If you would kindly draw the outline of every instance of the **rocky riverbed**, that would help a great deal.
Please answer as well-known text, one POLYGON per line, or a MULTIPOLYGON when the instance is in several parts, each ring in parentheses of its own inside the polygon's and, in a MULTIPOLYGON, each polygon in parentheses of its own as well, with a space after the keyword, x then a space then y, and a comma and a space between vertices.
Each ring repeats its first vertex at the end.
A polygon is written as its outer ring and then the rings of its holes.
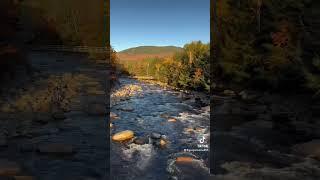
POLYGON ((37 52, 33 52, 28 55, 34 71, 32 76, 26 77, 24 83, 16 83, 12 82, 11 88, 3 91, 1 95, 0 140, 0 179, 56 180, 59 179, 64 180, 105 179, 107 172, 107 153, 109 149, 107 145, 106 120, 107 113, 106 108, 106 90, 107 74, 106 65, 94 63, 85 56, 77 54, 72 54, 37 52))
POLYGON ((112 123, 111 130, 111 175, 112 179, 158 179, 160 180, 174 178, 199 178, 204 179, 209 178, 209 151, 190 152, 184 150, 188 149, 206 149, 196 147, 200 138, 204 137, 207 145, 210 139, 209 132, 210 113, 209 102, 199 102, 195 95, 182 92, 155 84, 127 78, 120 78, 120 87, 111 94, 111 119, 112 123))

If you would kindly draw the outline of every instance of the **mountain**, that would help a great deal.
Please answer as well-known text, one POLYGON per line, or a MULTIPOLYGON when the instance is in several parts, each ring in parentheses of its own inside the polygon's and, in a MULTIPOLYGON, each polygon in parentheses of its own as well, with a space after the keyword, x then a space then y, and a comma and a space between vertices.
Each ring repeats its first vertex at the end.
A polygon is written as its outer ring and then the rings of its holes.
POLYGON ((117 54, 120 60, 142 60, 142 59, 158 57, 160 58, 167 57, 171 56, 178 52, 181 52, 183 49, 179 47, 173 46, 140 46, 138 47, 131 48, 118 52, 118 54, 117 54))

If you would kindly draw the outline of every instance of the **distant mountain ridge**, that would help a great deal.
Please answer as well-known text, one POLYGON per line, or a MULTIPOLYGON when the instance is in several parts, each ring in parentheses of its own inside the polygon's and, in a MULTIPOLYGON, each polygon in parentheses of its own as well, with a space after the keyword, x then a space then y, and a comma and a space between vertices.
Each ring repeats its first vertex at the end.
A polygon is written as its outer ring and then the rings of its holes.
POLYGON ((124 50, 117 53, 118 56, 120 60, 140 60, 148 58, 152 58, 156 57, 161 58, 168 57, 174 55, 174 54, 182 51, 183 49, 184 48, 173 46, 138 46, 140 47, 135 47, 124 50))

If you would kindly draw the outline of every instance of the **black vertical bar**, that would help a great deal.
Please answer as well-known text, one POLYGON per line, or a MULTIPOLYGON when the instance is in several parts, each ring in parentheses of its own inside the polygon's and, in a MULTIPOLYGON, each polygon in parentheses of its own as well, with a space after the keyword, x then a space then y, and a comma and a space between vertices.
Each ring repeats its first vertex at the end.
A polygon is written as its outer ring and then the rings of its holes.
POLYGON ((104 10, 103 13, 104 19, 103 44, 103 48, 107 51, 103 52, 105 53, 105 59, 107 62, 106 84, 106 104, 107 114, 105 128, 106 126, 107 132, 106 130, 107 135, 106 142, 107 146, 106 155, 106 175, 105 180, 110 179, 110 129, 110 81, 110 61, 110 12, 110 0, 104 0, 104 7, 103 5, 104 10))

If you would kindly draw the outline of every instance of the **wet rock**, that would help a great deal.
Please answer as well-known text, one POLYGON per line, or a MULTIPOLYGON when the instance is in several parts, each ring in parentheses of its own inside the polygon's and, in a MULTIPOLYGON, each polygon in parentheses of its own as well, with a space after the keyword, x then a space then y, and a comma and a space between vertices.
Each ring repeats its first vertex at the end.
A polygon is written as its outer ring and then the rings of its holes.
POLYGON ((127 130, 125 131, 119 132, 114 135, 113 134, 112 140, 117 141, 124 141, 132 139, 134 136, 134 132, 129 130, 127 130))
POLYGON ((314 158, 318 160, 320 160, 320 139, 316 139, 309 142, 304 143, 295 145, 292 149, 293 153, 300 155, 314 158))
POLYGON ((148 138, 138 137, 139 138, 135 138, 133 142, 134 143, 139 145, 148 144, 149 142, 148 138))
POLYGON ((118 115, 113 112, 110 112, 110 119, 113 120, 120 118, 117 116, 118 115))
POLYGON ((106 108, 107 106, 103 103, 92 103, 88 105, 87 109, 87 113, 90 115, 102 116, 107 114, 107 110, 106 108))
POLYGON ((195 160, 191 157, 177 157, 175 161, 177 163, 190 163, 195 160))
POLYGON ((178 154, 170 155, 171 156, 176 156, 174 157, 169 157, 167 169, 168 173, 170 174, 172 179, 201 179, 206 180, 210 179, 209 169, 206 166, 203 160, 199 159, 195 156, 193 154, 185 153, 176 153, 178 154))
POLYGON ((170 115, 166 113, 160 114, 160 117, 163 118, 167 119, 170 118, 170 115))
POLYGON ((134 108, 130 107, 121 107, 123 108, 118 108, 118 110, 129 112, 130 112, 134 111, 134 108))
POLYGON ((161 139, 160 142, 160 146, 162 147, 166 146, 167 142, 165 140, 161 139))
POLYGON ((0 159, 0 177, 3 176, 13 176, 19 174, 21 170, 21 168, 16 162, 12 162, 5 159, 0 159))
POLYGON ((61 144, 55 143, 54 144, 50 144, 40 145, 37 150, 38 150, 38 152, 46 154, 63 155, 70 155, 74 153, 75 153, 75 151, 72 145, 65 144, 61 144))
POLYGON ((161 134, 157 133, 151 133, 151 136, 149 136, 153 139, 160 139, 161 138, 161 134))
POLYGON ((224 90, 223 93, 224 95, 229 96, 235 96, 236 94, 234 91, 230 90, 224 90))
POLYGON ((196 97, 195 100, 195 106, 197 107, 201 107, 206 105, 201 99, 200 97, 196 97))
POLYGON ((176 122, 176 119, 175 118, 172 118, 168 119, 168 122, 176 122))

